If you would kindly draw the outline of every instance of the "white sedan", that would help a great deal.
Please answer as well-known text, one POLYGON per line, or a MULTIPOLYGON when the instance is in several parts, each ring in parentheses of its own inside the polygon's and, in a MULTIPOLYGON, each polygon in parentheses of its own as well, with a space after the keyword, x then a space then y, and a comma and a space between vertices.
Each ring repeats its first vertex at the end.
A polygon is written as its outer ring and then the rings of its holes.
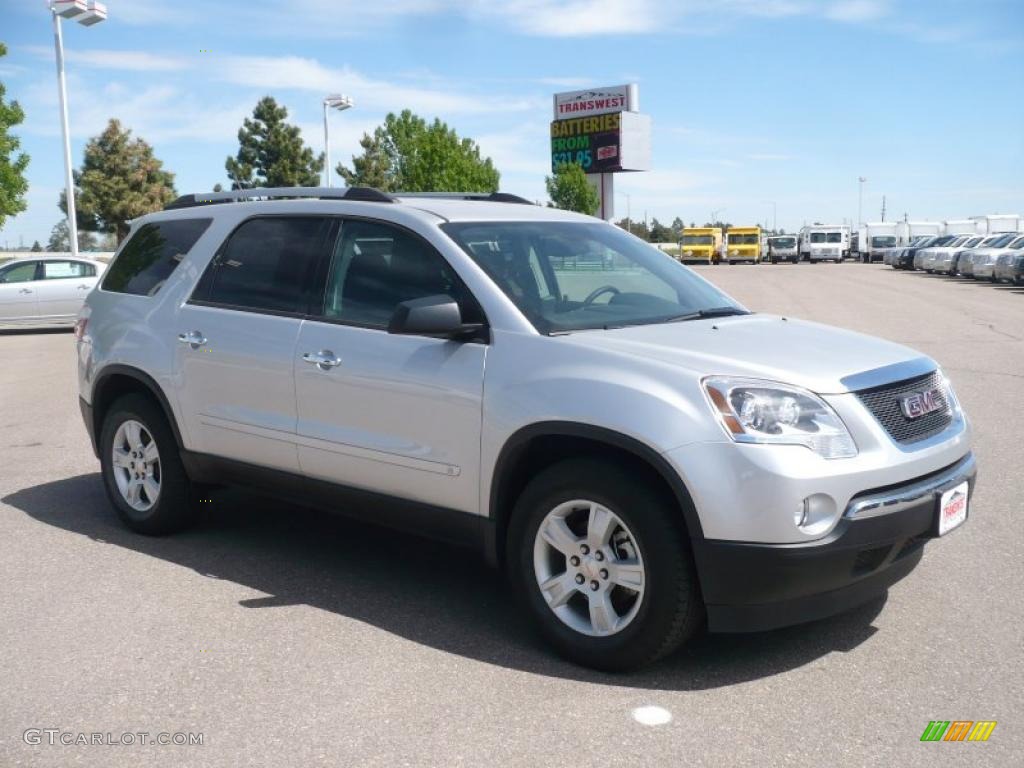
POLYGON ((0 264, 0 327, 73 326, 86 296, 98 282, 107 265, 87 258, 53 257, 19 258, 0 264))

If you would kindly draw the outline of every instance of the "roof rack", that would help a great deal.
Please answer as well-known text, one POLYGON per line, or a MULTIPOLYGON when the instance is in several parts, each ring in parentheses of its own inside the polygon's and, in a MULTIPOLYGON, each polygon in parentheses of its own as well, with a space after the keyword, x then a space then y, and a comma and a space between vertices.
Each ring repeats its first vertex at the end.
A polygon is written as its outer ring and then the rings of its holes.
POLYGON ((164 210, 169 210, 233 202, 297 198, 312 199, 328 199, 388 203, 393 203, 398 198, 418 198, 497 202, 533 205, 531 201, 516 195, 502 192, 482 193, 434 192, 386 193, 371 187, 355 186, 344 188, 308 187, 261 187, 215 192, 186 194, 179 197, 166 206, 164 210))
POLYGON ((394 197, 373 188, 355 186, 344 188, 310 187, 261 187, 215 192, 187 194, 179 197, 166 206, 165 210, 193 207, 202 205, 244 201, 297 198, 314 199, 337 199, 389 203, 394 202, 394 197))
POLYGON ((504 192, 496 191, 489 193, 445 192, 396 192, 392 193, 394 197, 407 198, 448 199, 470 201, 479 201, 534 205, 532 201, 517 195, 504 192))

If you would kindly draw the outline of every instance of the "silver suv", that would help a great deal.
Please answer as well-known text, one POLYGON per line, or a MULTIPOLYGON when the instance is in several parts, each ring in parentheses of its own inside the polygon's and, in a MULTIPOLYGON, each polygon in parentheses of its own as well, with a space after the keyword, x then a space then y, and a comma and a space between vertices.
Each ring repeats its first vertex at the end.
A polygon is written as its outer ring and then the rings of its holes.
POLYGON ((705 624, 712 631, 760 630, 825 617, 878 596, 917 565, 925 543, 964 522, 976 472, 967 420, 945 376, 930 358, 894 343, 795 319, 752 313, 672 258, 610 224, 504 195, 388 195, 369 188, 260 190, 189 196, 137 222, 79 317, 77 347, 81 406, 111 502, 127 526, 146 535, 179 530, 195 519, 197 498, 211 484, 241 484, 308 504, 470 545, 507 572, 515 593, 551 645, 577 663, 613 671, 636 667, 670 652, 705 624))

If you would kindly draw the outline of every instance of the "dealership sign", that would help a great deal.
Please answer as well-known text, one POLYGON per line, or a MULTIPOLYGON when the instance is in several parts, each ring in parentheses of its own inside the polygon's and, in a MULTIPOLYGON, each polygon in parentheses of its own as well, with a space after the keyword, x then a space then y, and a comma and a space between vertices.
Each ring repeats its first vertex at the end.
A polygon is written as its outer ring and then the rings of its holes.
POLYGON ((636 84, 623 85, 560 93, 554 95, 554 119, 559 120, 569 118, 621 112, 625 111, 638 112, 638 88, 636 84))

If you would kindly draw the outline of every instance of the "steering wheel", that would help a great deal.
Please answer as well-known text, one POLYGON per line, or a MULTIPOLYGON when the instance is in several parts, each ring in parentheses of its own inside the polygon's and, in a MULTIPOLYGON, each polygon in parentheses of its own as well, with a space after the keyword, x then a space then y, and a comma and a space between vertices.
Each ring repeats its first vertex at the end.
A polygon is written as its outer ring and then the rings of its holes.
POLYGON ((610 285, 604 285, 594 290, 584 299, 583 304, 584 307, 591 305, 597 298, 605 293, 611 293, 614 295, 620 294, 620 290, 614 286, 610 285))

